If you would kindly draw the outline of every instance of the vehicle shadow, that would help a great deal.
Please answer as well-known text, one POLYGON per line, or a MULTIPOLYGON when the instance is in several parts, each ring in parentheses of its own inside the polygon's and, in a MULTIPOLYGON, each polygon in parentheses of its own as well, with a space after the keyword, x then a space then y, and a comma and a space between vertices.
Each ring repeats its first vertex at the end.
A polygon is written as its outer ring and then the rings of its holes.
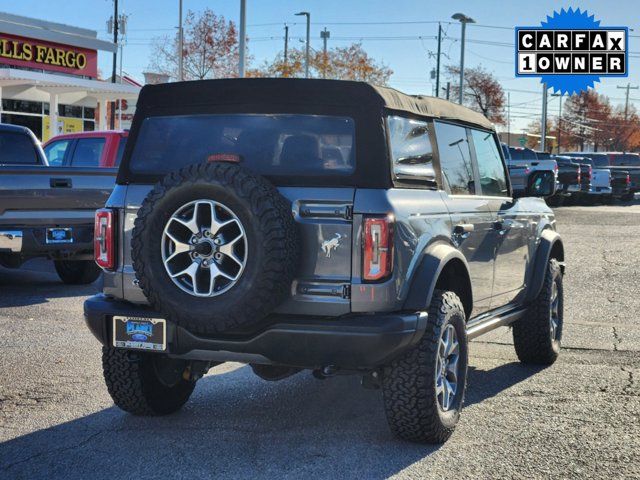
POLYGON ((41 259, 37 259, 26 262, 21 268, 14 269, 0 267, 0 307, 15 307, 46 303, 52 298, 61 298, 93 295, 100 290, 101 278, 89 285, 66 285, 60 280, 53 267, 52 262, 41 259))
MULTIPOLYGON (((109 478, 256 478, 386 478, 426 458, 438 450, 439 446, 413 444, 395 439, 386 425, 380 392, 362 389, 356 376, 338 376, 322 381, 314 380, 307 371, 277 383, 261 381, 245 366, 229 372, 210 375, 201 380, 190 402, 178 413, 164 417, 150 418, 136 417, 111 407, 65 423, 24 435, 0 444, 0 475, 9 478, 109 478)), ((509 364, 487 371, 470 369, 468 405, 482 402, 539 371, 509 364)))

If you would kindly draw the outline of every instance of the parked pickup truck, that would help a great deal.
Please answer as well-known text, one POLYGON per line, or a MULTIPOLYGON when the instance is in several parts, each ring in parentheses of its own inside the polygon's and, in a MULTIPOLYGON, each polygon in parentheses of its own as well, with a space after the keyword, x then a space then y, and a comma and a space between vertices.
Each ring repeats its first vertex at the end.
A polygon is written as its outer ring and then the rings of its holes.
POLYGON ((501 143, 502 152, 508 168, 511 184, 514 194, 519 194, 525 192, 526 188, 527 188, 529 175, 531 171, 528 164, 514 163, 511 162, 510 150, 507 144, 501 143))
POLYGON ((631 165, 627 166, 615 165, 611 165, 610 162, 621 163, 623 158, 630 162, 636 159, 637 154, 627 154, 596 152, 572 152, 568 153, 563 153, 564 156, 590 158, 597 169, 607 171, 609 176, 609 184, 605 185, 605 175, 600 175, 600 180, 593 185, 592 190, 592 195, 599 195, 602 200, 606 201, 610 201, 617 198, 627 201, 633 198, 635 191, 640 188, 640 166, 635 167, 631 165))
POLYGON ((629 175, 629 180, 628 184, 629 188, 629 192, 621 196, 621 199, 625 201, 632 200, 636 192, 640 192, 640 155, 637 153, 607 152, 606 153, 612 173, 618 170, 627 171, 629 175))
POLYGON ((128 131, 89 131, 60 135, 51 139, 44 144, 43 148, 50 166, 96 167, 111 168, 117 168, 121 161, 128 134, 128 131))
POLYGON ((555 193, 554 171, 533 171, 524 197, 514 197, 494 125, 481 114, 439 98, 407 96, 397 91, 360 82, 279 78, 207 80, 143 86, 116 186, 105 208, 96 212, 96 260, 105 270, 103 292, 84 301, 85 322, 102 345, 102 373, 109 393, 117 406, 135 415, 162 416, 181 409, 208 368, 227 361, 248 363, 259 378, 275 382, 309 368, 320 379, 343 373, 363 376, 363 385, 381 389, 381 399, 391 431, 407 441, 442 443, 452 435, 462 410, 468 370, 468 341, 501 326, 511 325, 516 354, 523 363, 551 365, 558 357, 562 340, 564 249, 552 210, 539 198, 555 193))
POLYGON ((10 268, 17 268, 26 260, 36 257, 45 257, 53 260, 57 273, 65 283, 74 284, 92 283, 101 273, 93 261, 93 219, 95 210, 103 206, 113 188, 116 170, 103 168, 49 167, 43 151, 32 132, 27 128, 10 125, 0 124, 0 265, 10 268))

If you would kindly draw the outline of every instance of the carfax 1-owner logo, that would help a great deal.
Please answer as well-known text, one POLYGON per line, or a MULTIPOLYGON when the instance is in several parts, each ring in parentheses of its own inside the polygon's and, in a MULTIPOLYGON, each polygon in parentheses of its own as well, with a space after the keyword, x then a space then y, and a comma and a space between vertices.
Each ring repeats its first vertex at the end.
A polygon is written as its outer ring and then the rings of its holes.
POLYGON ((538 27, 515 27, 516 51, 516 77, 541 77, 541 82, 558 92, 571 94, 586 90, 591 87, 603 77, 628 77, 628 28, 621 26, 601 26, 601 22, 585 11, 570 8, 553 14, 538 27))

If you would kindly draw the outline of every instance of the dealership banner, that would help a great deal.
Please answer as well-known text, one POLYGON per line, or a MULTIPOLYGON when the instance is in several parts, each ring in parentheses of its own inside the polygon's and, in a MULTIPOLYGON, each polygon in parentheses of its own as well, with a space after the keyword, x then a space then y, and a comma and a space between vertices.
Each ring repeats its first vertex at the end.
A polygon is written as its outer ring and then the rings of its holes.
POLYGON ((66 45, 0 33, 0 63, 18 67, 23 67, 85 76, 93 78, 97 78, 97 51, 84 48, 66 45))
POLYGON ((601 77, 628 77, 628 28, 624 26, 601 26, 599 21, 585 11, 570 8, 553 14, 536 27, 515 27, 516 57, 516 77, 540 77, 542 83, 560 93, 574 94, 594 87, 595 82, 599 82, 601 77))

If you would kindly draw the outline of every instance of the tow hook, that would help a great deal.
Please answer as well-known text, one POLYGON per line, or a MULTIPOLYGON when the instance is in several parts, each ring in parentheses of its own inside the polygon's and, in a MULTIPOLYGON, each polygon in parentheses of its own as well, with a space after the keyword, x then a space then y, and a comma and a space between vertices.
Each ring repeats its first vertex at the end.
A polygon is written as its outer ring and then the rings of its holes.
POLYGON ((313 370, 313 376, 317 379, 323 380, 332 376, 336 375, 339 369, 335 366, 331 365, 329 366, 325 366, 319 369, 313 370))
POLYGON ((184 370, 182 374, 182 378, 186 381, 196 381, 203 377, 207 373, 209 369, 219 364, 220 363, 215 362, 195 361, 191 361, 184 370))

